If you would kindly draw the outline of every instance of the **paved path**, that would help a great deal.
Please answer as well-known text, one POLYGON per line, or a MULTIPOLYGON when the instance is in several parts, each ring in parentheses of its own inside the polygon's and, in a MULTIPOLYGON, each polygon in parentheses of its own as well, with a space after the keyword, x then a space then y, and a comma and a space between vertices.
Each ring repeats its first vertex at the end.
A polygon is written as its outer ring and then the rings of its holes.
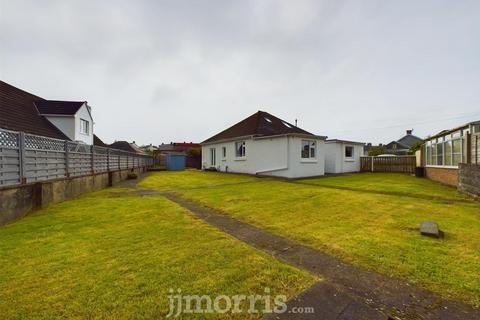
POLYGON ((394 279, 344 263, 333 257, 279 236, 275 235, 193 202, 180 197, 172 193, 158 193, 187 209, 201 219, 242 241, 258 249, 268 253, 287 263, 320 276, 323 280, 302 293, 288 304, 290 311, 294 307, 314 307, 316 314, 298 314, 286 313, 276 317, 267 314, 266 319, 367 319, 371 320, 380 319, 446 319, 451 320, 480 319, 480 310, 459 302, 446 300, 428 291, 401 281, 394 279))
MULTIPOLYGON (((268 253, 282 261, 319 276, 323 280, 301 293, 298 297, 288 302, 288 311, 296 307, 314 307, 315 314, 286 313, 276 316, 266 314, 265 319, 316 319, 327 320, 331 319, 342 320, 353 319, 357 320, 366 319, 370 320, 383 319, 422 319, 449 320, 480 319, 480 310, 463 303, 444 299, 433 293, 399 280, 390 278, 343 262, 331 256, 301 245, 291 240, 275 235, 226 215, 183 198, 169 191, 165 192, 136 188, 136 190, 125 193, 118 193, 118 196, 132 195, 155 196, 163 196, 185 208, 201 219, 240 240, 258 249, 268 253)), ((128 184, 128 187, 136 187, 134 182, 128 184)))

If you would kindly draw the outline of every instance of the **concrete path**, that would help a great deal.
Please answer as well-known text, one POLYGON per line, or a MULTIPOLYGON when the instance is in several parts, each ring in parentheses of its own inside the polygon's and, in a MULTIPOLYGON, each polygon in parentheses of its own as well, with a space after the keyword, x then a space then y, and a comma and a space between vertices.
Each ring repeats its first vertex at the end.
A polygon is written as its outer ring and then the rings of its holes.
MULTIPOLYGON (((380 319, 446 319, 451 320, 480 319, 480 310, 459 302, 446 300, 431 292, 399 280, 394 279, 344 263, 333 257, 279 236, 275 235, 223 214, 213 209, 207 208, 168 192, 155 193, 161 195, 187 209, 199 218, 242 241, 256 248, 274 256, 280 260, 316 275, 320 276, 323 280, 299 295, 296 299, 289 301, 288 305, 290 311, 295 307, 314 307, 315 314, 286 313, 278 316, 266 315, 264 319, 367 319, 371 320, 380 319)), ((146 195, 152 195, 152 191, 144 191, 146 195)))

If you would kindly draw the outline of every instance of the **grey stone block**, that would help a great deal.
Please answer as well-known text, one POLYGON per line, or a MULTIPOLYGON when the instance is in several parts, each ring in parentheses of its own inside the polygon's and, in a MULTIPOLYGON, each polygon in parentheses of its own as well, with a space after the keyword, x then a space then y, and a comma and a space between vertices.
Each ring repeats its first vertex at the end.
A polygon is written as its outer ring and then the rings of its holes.
POLYGON ((422 235, 431 237, 438 238, 442 237, 442 234, 444 234, 440 231, 437 223, 428 221, 422 221, 420 227, 420 232, 422 235))

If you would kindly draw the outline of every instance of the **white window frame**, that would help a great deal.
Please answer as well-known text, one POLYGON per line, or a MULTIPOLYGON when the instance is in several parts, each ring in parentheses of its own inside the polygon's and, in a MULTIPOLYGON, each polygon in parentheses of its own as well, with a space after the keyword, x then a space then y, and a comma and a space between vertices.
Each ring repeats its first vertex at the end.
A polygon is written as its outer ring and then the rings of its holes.
POLYGON ((300 155, 302 160, 316 160, 317 158, 317 141, 315 140, 309 140, 303 139, 301 140, 301 144, 300 155), (306 153, 305 147, 308 146, 308 156, 305 156, 305 151, 306 153), (313 156, 312 154, 313 151, 313 156))
POLYGON ((82 134, 89 135, 90 133, 90 122, 87 120, 80 118, 80 133, 82 134), (84 130, 85 129, 87 130, 84 130))
POLYGON ((236 141, 235 144, 235 155, 237 159, 244 159, 246 156, 246 142, 244 141, 236 141))

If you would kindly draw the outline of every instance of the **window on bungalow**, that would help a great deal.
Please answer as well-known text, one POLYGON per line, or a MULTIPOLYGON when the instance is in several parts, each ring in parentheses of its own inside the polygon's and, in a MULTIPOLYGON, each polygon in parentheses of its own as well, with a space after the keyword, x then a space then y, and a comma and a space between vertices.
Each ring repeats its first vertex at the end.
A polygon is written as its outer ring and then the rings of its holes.
POLYGON ((301 158, 307 159, 311 159, 316 157, 316 153, 315 146, 316 146, 315 141, 311 140, 302 140, 301 158))
POLYGON ((215 148, 211 148, 210 150, 210 154, 211 166, 215 166, 216 164, 216 150, 215 148))
POLYGON ((350 159, 354 158, 354 150, 353 146, 345 146, 345 158, 350 158, 350 159))
POLYGON ((235 142, 236 156, 237 157, 245 157, 246 153, 245 141, 237 141, 239 142, 235 142))
POLYGON ((226 147, 222 147, 222 158, 225 159, 226 159, 226 147))

